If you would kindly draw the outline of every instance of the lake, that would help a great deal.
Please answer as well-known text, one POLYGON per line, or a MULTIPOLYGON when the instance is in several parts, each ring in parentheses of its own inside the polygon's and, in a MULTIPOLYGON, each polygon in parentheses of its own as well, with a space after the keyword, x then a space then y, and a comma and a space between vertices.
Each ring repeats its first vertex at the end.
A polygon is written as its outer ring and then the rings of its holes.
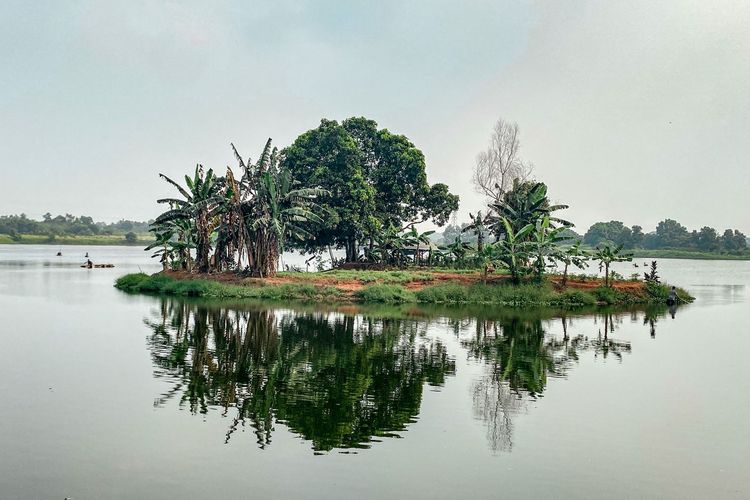
MULTIPOLYGON (((681 285, 697 297, 696 303, 673 310, 517 311, 486 307, 447 308, 303 305, 192 301, 128 295, 113 288, 114 278, 129 272, 159 270, 140 248, 66 246, 56 258, 57 246, 0 246, 0 353, 0 499, 293 498, 749 498, 750 490, 750 381, 747 371, 750 262, 659 260, 661 279, 681 285), (86 251, 97 262, 116 264, 114 269, 80 269, 86 251)), ((643 258, 636 270, 631 263, 618 264, 619 273, 643 272, 643 258)))

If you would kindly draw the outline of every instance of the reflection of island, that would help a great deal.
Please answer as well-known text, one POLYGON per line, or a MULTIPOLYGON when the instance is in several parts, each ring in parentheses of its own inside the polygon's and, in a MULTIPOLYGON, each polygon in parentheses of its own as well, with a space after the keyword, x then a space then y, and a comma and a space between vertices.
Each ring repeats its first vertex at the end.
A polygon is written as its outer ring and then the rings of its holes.
POLYGON ((590 337, 579 335, 571 338, 568 334, 568 327, 572 319, 564 316, 560 320, 563 334, 562 339, 547 335, 541 318, 516 314, 497 320, 478 320, 475 325, 475 333, 461 343, 472 358, 483 361, 487 368, 484 376, 474 382, 472 389, 475 416, 486 422, 488 443, 493 451, 510 451, 512 447, 513 417, 525 409, 526 402, 541 396, 545 389, 548 377, 564 377, 584 351, 592 351, 595 356, 622 358, 622 353, 630 353, 630 343, 616 340, 609 337, 620 318, 610 313, 594 318, 604 324, 598 333, 590 337))
POLYGON ((424 383, 441 386, 446 376, 455 372, 455 365, 440 342, 425 339, 418 322, 325 314, 279 315, 267 309, 238 310, 208 307, 170 300, 163 300, 160 320, 148 323, 153 332, 149 339, 157 376, 173 381, 173 388, 156 401, 157 407, 176 396, 193 412, 205 413, 215 406, 234 419, 225 438, 227 442, 239 426, 251 425, 261 448, 270 444, 275 422, 281 422, 310 442, 315 450, 326 451, 334 448, 367 447, 374 437, 393 436, 414 420, 419 411, 424 383))
POLYGON ((542 309, 531 312, 495 309, 404 309, 368 311, 344 310, 321 312, 312 308, 278 311, 259 306, 211 307, 204 302, 192 303, 165 298, 156 322, 147 322, 152 330, 149 342, 158 377, 171 381, 172 387, 154 403, 160 407, 173 397, 195 414, 217 409, 232 420, 226 435, 227 442, 238 429, 252 428, 260 448, 269 445, 277 421, 311 442, 314 450, 368 447, 373 440, 401 432, 418 416, 424 384, 439 386, 457 370, 441 341, 426 334, 431 317, 444 317, 470 358, 482 363, 484 374, 471 385, 474 415, 486 423, 489 446, 495 451, 509 451, 512 447, 513 418, 546 391, 548 378, 565 377, 585 353, 596 359, 621 361, 631 350, 630 343, 613 337, 628 316, 631 323, 644 323, 653 337, 658 319, 673 313, 664 306, 642 310, 555 311, 542 309))

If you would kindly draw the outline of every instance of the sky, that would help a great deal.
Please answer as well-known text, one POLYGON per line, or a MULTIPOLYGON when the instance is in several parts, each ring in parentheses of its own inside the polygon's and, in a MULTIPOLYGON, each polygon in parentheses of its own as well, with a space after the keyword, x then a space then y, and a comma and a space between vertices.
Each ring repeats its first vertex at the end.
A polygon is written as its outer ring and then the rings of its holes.
POLYGON ((694 230, 706 225, 750 232, 748 159, 750 155, 750 2, 717 0, 543 1, 324 1, 73 1, 5 1, 0 12, 0 214, 23 213, 38 219, 44 212, 85 214, 103 221, 152 218, 161 212, 156 198, 174 194, 158 173, 180 178, 198 163, 222 171, 234 163, 230 141, 246 156, 257 156, 269 136, 281 148, 324 118, 341 120, 364 115, 388 130, 406 135, 426 154, 428 181, 446 183, 462 199, 457 221, 483 206, 483 197, 472 190, 471 175, 476 155, 487 146, 494 122, 500 117, 520 125, 523 158, 534 164, 534 176, 548 184, 551 199, 571 205, 564 215, 582 231, 599 220, 618 220, 652 230, 658 221, 672 217, 694 230))

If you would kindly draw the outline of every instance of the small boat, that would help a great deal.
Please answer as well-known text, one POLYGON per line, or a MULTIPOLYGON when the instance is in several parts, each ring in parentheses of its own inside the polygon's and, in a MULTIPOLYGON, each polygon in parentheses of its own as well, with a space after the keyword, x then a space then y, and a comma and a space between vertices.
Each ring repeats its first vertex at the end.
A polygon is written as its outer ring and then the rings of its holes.
POLYGON ((113 268, 116 266, 113 264, 95 264, 91 266, 85 264, 80 266, 82 268, 113 268))

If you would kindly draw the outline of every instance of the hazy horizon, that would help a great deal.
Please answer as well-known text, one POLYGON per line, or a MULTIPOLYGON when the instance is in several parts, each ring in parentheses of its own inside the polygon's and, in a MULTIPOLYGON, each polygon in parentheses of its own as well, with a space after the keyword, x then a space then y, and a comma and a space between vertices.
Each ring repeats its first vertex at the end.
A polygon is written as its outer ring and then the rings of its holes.
POLYGON ((736 228, 750 235, 750 216, 745 204, 750 178, 744 169, 750 146, 744 135, 750 112, 746 81, 750 81, 750 4, 742 2, 633 2, 617 5, 590 1, 571 4, 526 2, 378 2, 287 2, 247 7, 242 2, 198 3, 31 3, 11 1, 0 18, 2 44, 0 146, 0 214, 23 213, 38 219, 44 212, 84 214, 105 222, 152 219, 163 209, 154 200, 172 192, 157 173, 183 178, 198 162, 220 171, 235 163, 228 143, 234 142, 243 155, 257 156, 268 136, 281 148, 324 118, 342 120, 351 116, 367 116, 389 130, 407 135, 426 156, 429 182, 445 182, 462 199, 458 222, 482 206, 483 197, 472 190, 471 172, 476 154, 486 147, 494 122, 500 117, 520 124, 523 158, 535 164, 535 177, 549 184, 552 199, 572 205, 565 215, 582 234, 593 222, 616 220, 651 231, 658 221, 672 217, 688 227, 736 228))

